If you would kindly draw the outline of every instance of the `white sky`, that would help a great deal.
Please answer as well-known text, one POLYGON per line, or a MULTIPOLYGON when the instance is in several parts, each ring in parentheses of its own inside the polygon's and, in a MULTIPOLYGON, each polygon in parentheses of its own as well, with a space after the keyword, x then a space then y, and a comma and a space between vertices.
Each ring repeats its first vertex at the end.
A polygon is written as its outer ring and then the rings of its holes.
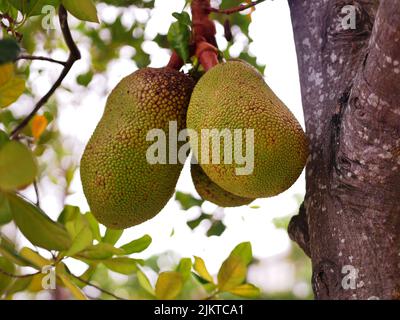
MULTIPOLYGON (((126 230, 119 244, 132 240, 147 233, 153 237, 153 243, 145 252, 137 257, 144 258, 157 253, 173 251, 182 256, 201 255, 212 273, 216 273, 220 265, 235 245, 243 241, 251 241, 255 258, 263 259, 281 254, 288 248, 289 240, 285 231, 276 229, 272 223, 273 218, 288 215, 296 211, 298 206, 294 194, 304 195, 305 185, 303 174, 289 190, 273 198, 256 200, 252 205, 260 205, 259 210, 245 207, 226 209, 224 221, 228 228, 221 237, 204 237, 204 229, 193 232, 186 225, 186 217, 196 217, 197 211, 192 209, 187 212, 180 210, 178 204, 172 199, 157 217, 139 226, 126 230), (174 236, 170 236, 174 229, 174 236)), ((303 126, 303 117, 295 51, 287 1, 266 1, 257 6, 257 10, 253 13, 250 34, 254 41, 250 48, 260 63, 266 64, 265 78, 267 83, 295 115, 303 126)), ((111 63, 108 69, 107 77, 96 76, 88 88, 79 88, 73 93, 62 92, 57 96, 62 103, 60 111, 59 124, 62 133, 69 138, 65 140, 79 157, 102 114, 106 100, 104 89, 110 90, 124 77, 135 70, 137 66, 128 58, 133 49, 126 47, 121 52, 121 59, 111 63)), ((151 40, 158 32, 165 33, 173 19, 171 15, 173 11, 181 11, 185 0, 158 0, 146 29, 146 36, 151 40)), ((59 199, 60 189, 47 182, 41 190, 42 208, 55 219, 62 206, 59 199)), ((40 93, 47 89, 57 76, 59 70, 52 66, 49 72, 49 64, 40 61, 32 63, 33 67, 45 69, 46 76, 32 70, 32 78, 40 80, 31 82, 35 93, 40 93)), ((90 210, 83 195, 78 173, 74 179, 72 188, 74 193, 66 199, 67 204, 78 205, 83 211, 90 210)), ((164 66, 168 60, 168 52, 160 49, 148 40, 143 46, 151 55, 153 68, 164 66)), ((71 87, 75 86, 75 76, 88 70, 90 61, 88 51, 83 49, 83 59, 77 63, 65 82, 71 87)), ((269 277, 267 272, 262 275, 255 273, 252 280, 268 289, 268 282, 281 273, 281 279, 289 276, 290 272, 283 267, 276 269, 269 277)), ((186 164, 176 189, 185 192, 196 193, 190 177, 189 168, 186 164)), ((99 15, 102 21, 112 22, 118 12, 104 5, 98 5, 99 15)), ((147 17, 145 10, 124 10, 124 21, 129 21, 134 13, 139 20, 147 17)), ((222 49, 226 45, 221 26, 218 26, 218 41, 222 49)), ((169 256, 165 256, 160 259, 160 264, 167 267, 173 262, 169 256)), ((83 271, 81 263, 71 263, 71 269, 76 272, 83 271)), ((65 58, 65 52, 54 51, 53 58, 65 58)), ((209 203, 203 208, 209 213, 217 208, 209 203)), ((235 45, 234 52, 240 52, 241 44, 235 45)), ((32 195, 32 190, 28 190, 28 195, 32 195)), ((79 43, 84 48, 85 44, 79 43)))

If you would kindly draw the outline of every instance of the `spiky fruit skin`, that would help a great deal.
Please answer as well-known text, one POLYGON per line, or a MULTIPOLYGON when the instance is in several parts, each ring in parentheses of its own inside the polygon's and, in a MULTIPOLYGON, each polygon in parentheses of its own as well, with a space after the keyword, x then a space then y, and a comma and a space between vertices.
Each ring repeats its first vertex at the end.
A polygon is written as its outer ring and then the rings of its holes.
MULTIPOLYGON (((253 198, 271 197, 285 191, 297 180, 305 165, 308 154, 308 141, 300 125, 288 108, 279 99, 267 85, 259 72, 247 63, 237 60, 233 60, 218 65, 209 70, 200 80, 195 87, 188 110, 187 121, 188 128, 193 129, 197 132, 199 138, 198 159, 201 166, 209 178, 218 185, 229 192, 242 197, 253 198), (236 163, 228 164, 215 164, 211 163, 212 144, 209 143, 209 155, 210 163, 206 164, 201 157, 201 144, 208 142, 201 139, 201 129, 228 129, 233 133, 235 129, 254 129, 254 169, 250 175, 237 175, 236 168, 244 166, 236 163)), ((246 153, 246 145, 245 132, 243 132, 243 153, 246 153)), ((220 156, 223 160, 224 148, 220 149, 220 156)), ((191 148, 197 148, 195 143, 191 148)))
POLYGON ((201 197, 202 199, 213 203, 221 207, 236 207, 246 205, 250 203, 256 199, 251 199, 238 196, 231 193, 221 188, 208 177, 203 170, 200 165, 192 163, 191 166, 191 174, 194 185, 197 192, 201 197))
POLYGON ((178 130, 184 129, 186 125, 186 113, 194 83, 188 76, 171 69, 164 68, 158 69, 146 68, 135 72, 125 78, 117 85, 108 98, 103 116, 85 149, 81 162, 81 178, 84 192, 92 212, 99 222, 110 228, 123 229, 139 224, 153 217, 161 211, 173 194, 182 168, 182 164, 149 164, 146 158, 147 148, 155 142, 146 140, 147 132, 152 129, 162 129, 166 134, 168 144, 169 121, 177 121, 178 130))

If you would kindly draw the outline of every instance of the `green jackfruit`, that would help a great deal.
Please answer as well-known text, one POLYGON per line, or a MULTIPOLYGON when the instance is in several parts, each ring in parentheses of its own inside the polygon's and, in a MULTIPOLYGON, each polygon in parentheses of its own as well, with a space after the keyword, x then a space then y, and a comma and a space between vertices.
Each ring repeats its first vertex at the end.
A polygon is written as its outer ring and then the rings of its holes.
POLYGON ((200 165, 192 163, 191 166, 191 174, 194 185, 197 192, 201 197, 202 199, 213 203, 221 207, 236 207, 246 205, 250 203, 256 199, 251 199, 237 196, 223 189, 213 182, 210 179, 203 170, 200 165))
POLYGON ((187 120, 188 128, 197 133, 196 138, 191 133, 191 144, 199 163, 208 177, 219 186, 229 192, 242 197, 251 198, 258 198, 274 196, 286 190, 296 181, 305 165, 308 154, 308 141, 300 125, 288 108, 279 99, 268 86, 259 72, 247 63, 239 60, 232 60, 218 65, 209 70, 198 82, 193 92, 188 111, 187 120), (250 156, 253 151, 254 157, 248 159, 247 164, 238 160, 246 151, 250 156), (215 138, 216 144, 204 134, 203 129, 211 129, 209 137, 215 138), (214 154, 220 156, 220 161, 215 160, 214 154), (243 142, 237 139, 236 132, 242 138, 243 142), (239 168, 243 168, 247 166, 246 170, 240 172, 239 168), (228 156, 230 152, 232 161, 228 156))
POLYGON ((146 159, 147 150, 154 142, 145 140, 150 129, 160 129, 165 132, 167 144, 169 140, 169 122, 176 121, 178 130, 184 129, 186 125, 186 116, 187 108, 194 85, 193 80, 187 76, 174 70, 166 68, 157 69, 151 68, 146 68, 135 72, 122 80, 111 93, 108 99, 103 116, 88 144, 81 160, 81 178, 84 192, 92 212, 99 221, 108 227, 115 229, 127 228, 141 223, 153 217, 161 211, 173 194, 182 168, 182 164, 150 164, 146 159))

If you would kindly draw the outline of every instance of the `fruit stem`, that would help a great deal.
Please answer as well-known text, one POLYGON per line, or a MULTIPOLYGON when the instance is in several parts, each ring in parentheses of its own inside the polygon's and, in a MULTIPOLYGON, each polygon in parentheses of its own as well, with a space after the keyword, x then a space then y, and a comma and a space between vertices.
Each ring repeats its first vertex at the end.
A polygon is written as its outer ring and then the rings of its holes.
POLYGON ((195 45, 195 53, 199 60, 202 65, 206 71, 218 64, 218 48, 215 36, 216 34, 216 28, 214 22, 209 18, 210 10, 210 0, 193 0, 191 5, 193 26, 193 38, 195 45))
POLYGON ((173 52, 168 63, 166 67, 169 68, 179 71, 184 64, 183 60, 180 57, 174 50, 173 52))
POLYGON ((218 58, 218 49, 212 45, 205 41, 203 41, 197 44, 196 52, 196 55, 205 70, 206 71, 207 71, 219 63, 218 58))

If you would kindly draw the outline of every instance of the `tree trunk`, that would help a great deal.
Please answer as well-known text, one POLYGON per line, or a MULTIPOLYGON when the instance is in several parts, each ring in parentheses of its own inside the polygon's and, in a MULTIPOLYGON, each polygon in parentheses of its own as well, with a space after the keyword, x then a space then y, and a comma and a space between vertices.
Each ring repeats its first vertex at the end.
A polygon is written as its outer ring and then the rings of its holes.
POLYGON ((310 143, 311 153, 306 170, 307 187, 305 200, 299 214, 293 218, 289 226, 289 234, 312 259, 313 271, 312 284, 316 299, 400 299, 400 0, 360 0, 356 1, 340 0, 289 0, 298 60, 306 128, 310 143), (352 5, 355 10, 356 29, 346 29, 342 23, 347 12, 341 10, 347 5, 352 5))

